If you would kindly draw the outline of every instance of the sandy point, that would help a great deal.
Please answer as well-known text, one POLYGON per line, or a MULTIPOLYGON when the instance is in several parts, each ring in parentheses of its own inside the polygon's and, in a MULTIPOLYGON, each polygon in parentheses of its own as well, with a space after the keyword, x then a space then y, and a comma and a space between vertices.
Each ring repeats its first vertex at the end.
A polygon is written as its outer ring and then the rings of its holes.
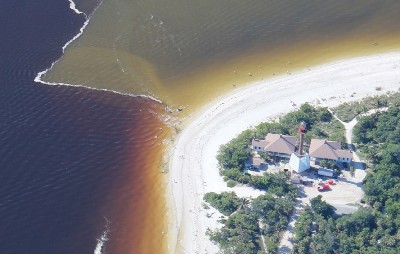
POLYGON ((235 191, 240 197, 256 197, 263 192, 247 187, 240 187, 228 188, 219 173, 216 155, 220 145, 225 144, 241 132, 264 121, 273 119, 284 113, 290 112, 303 103, 308 102, 317 103, 317 98, 322 98, 326 105, 334 106, 347 101, 357 100, 370 95, 380 94, 400 89, 400 53, 394 52, 383 54, 346 59, 314 67, 288 75, 284 75, 252 84, 237 90, 212 102, 195 115, 178 135, 171 148, 169 162, 169 184, 171 223, 170 234, 171 244, 169 250, 173 253, 216 253, 219 248, 210 242, 205 234, 207 229, 222 226, 217 222, 219 214, 215 213, 209 218, 210 210, 204 210, 202 206, 203 195, 207 192, 235 191))

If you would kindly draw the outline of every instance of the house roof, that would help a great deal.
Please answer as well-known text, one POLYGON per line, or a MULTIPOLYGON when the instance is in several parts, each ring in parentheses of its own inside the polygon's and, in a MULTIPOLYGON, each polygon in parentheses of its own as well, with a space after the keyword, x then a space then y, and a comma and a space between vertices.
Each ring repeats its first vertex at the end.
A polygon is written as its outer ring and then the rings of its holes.
POLYGON ((265 151, 271 152, 275 152, 289 154, 293 153, 295 150, 297 141, 297 137, 278 134, 274 134, 268 133, 265 139, 267 143, 266 148, 265 146, 265 151))
POLYGON ((350 158, 350 160, 353 156, 353 155, 350 150, 336 150, 336 153, 339 157, 344 158, 350 158))
POLYGON ((338 160, 340 158, 338 157, 345 158, 352 158, 352 153, 348 150, 344 150, 340 149, 341 147, 340 142, 336 141, 331 141, 316 139, 312 139, 310 145, 309 153, 311 157, 326 159, 338 160))
POLYGON ((261 147, 265 148, 265 147, 267 144, 266 140, 254 139, 252 139, 252 146, 255 147, 253 146, 261 147))

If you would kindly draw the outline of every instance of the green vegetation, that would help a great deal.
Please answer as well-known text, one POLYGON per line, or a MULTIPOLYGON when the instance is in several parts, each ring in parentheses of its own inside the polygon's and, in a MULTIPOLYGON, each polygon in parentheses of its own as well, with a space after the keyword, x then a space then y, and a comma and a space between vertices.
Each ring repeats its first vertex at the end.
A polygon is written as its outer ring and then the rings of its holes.
POLYGON ((233 169, 244 170, 245 162, 249 157, 251 153, 247 149, 251 140, 253 136, 253 132, 250 130, 246 130, 237 137, 230 142, 226 144, 221 146, 219 151, 217 155, 217 159, 220 165, 225 169, 233 169))
POLYGON ((365 201, 371 208, 361 208, 354 214, 333 218, 331 209, 324 205, 323 201, 315 199, 311 200, 312 210, 308 209, 300 216, 295 229, 295 239, 296 243, 293 253, 400 253, 400 149, 400 110, 398 106, 392 106, 385 112, 360 118, 354 130, 354 138, 360 148, 369 159, 372 169, 364 181, 365 201))
MULTIPOLYGON (((335 109, 340 118, 346 121, 353 119, 356 115, 377 107, 389 107, 387 111, 369 116, 360 117, 353 133, 358 150, 367 158, 372 168, 364 181, 365 201, 367 208, 361 208, 353 214, 340 216, 334 215, 334 208, 322 200, 320 196, 311 200, 311 207, 307 207, 299 217, 294 230, 295 238, 294 254, 319 253, 331 254, 340 253, 346 254, 355 253, 400 253, 400 112, 400 92, 374 97, 361 102, 342 105, 335 109)), ((280 118, 279 122, 261 124, 253 129, 245 131, 229 143, 221 147, 218 156, 222 174, 227 181, 245 184, 261 189, 266 190, 270 193, 248 202, 231 196, 232 203, 229 212, 225 211, 226 207, 219 202, 213 204, 227 214, 231 214, 222 228, 214 231, 207 231, 210 238, 220 246, 222 253, 259 253, 265 244, 268 253, 273 253, 278 246, 279 234, 286 226, 294 205, 295 189, 293 185, 289 184, 286 174, 266 174, 262 176, 251 176, 244 173, 244 163, 250 154, 247 148, 253 137, 262 138, 268 133, 296 134, 299 121, 306 121, 309 131, 305 137, 308 141, 311 136, 321 138, 344 141, 343 128, 324 108, 315 108, 305 103, 300 109, 280 118), (261 232, 266 237, 263 245, 260 236, 261 232)))
POLYGON ((296 189, 292 184, 288 183, 288 176, 282 172, 281 172, 277 174, 266 173, 265 172, 263 176, 251 176, 251 181, 248 183, 253 187, 259 189, 264 190, 270 193, 274 194, 278 196, 290 195, 295 196, 296 190, 296 189))
POLYGON ((251 180, 251 176, 247 174, 245 174, 241 171, 235 168, 231 169, 222 170, 222 172, 221 172, 224 177, 224 180, 227 181, 230 179, 230 180, 235 181, 242 184, 249 184, 251 180))
POLYGON ((234 192, 224 192, 220 194, 218 194, 214 192, 210 192, 205 194, 203 199, 211 205, 217 209, 223 214, 227 216, 231 214, 237 210, 241 204, 242 202, 240 198, 238 198, 234 192))
POLYGON ((322 216, 325 218, 327 218, 332 217, 335 211, 335 208, 324 201, 323 202, 322 197, 323 196, 319 195, 318 196, 312 199, 311 200, 311 207, 313 211, 317 214, 322 216))
POLYGON ((227 186, 231 188, 235 187, 237 184, 237 182, 232 180, 228 180, 227 182, 227 186))
POLYGON ((400 103, 400 90, 396 92, 390 92, 383 95, 376 96, 364 98, 364 99, 360 101, 356 101, 348 103, 344 103, 333 109, 336 115, 342 120, 346 122, 350 121, 359 115, 367 112, 372 109, 374 109, 391 106, 399 107, 400 103))
POLYGON ((296 196, 296 188, 292 184, 288 183, 288 176, 282 172, 277 174, 265 173, 261 176, 256 176, 245 174, 240 171, 236 169, 229 169, 227 170, 223 170, 222 173, 225 180, 229 182, 229 185, 231 185, 235 182, 239 183, 246 184, 253 187, 258 189, 267 191, 272 194, 279 196, 283 196, 287 195, 292 196, 296 196))
POLYGON ((294 233, 295 237, 294 238, 296 244, 294 247, 292 252, 295 254, 302 254, 309 253, 312 233, 312 229, 314 217, 312 212, 310 208, 306 207, 305 211, 301 214, 295 224, 294 233))
POLYGON ((278 198, 271 195, 262 195, 253 200, 251 209, 252 208, 251 212, 261 220, 262 230, 265 237, 265 242, 267 249, 269 253, 274 253, 278 247, 279 239, 279 233, 286 229, 289 219, 294 207, 295 203, 293 199, 287 198, 278 198))
MULTIPOLYGON (((279 122, 268 122, 262 123, 254 128, 243 132, 228 143, 221 146, 217 155, 217 159, 221 168, 221 173, 226 181, 231 180, 243 184, 248 184, 256 188, 266 190, 277 195, 284 195, 284 192, 288 192, 292 191, 290 185, 287 184, 283 176, 271 176, 268 174, 256 177, 244 174, 245 161, 250 157, 250 152, 249 148, 252 138, 264 139, 267 133, 275 133, 291 135, 298 135, 298 124, 303 121, 307 124, 308 131, 305 136, 305 141, 310 143, 311 137, 316 138, 327 139, 341 141, 343 145, 345 144, 344 127, 336 120, 332 116, 326 108, 318 107, 314 107, 307 103, 302 105, 298 110, 291 112, 280 118, 279 122)), ((269 160, 270 156, 265 153, 259 153, 262 158, 269 160)))
MULTIPOLYGON (((305 141, 310 143, 311 137, 338 140, 344 144, 344 128, 330 113, 326 108, 314 107, 308 104, 304 104, 298 110, 281 117, 278 122, 263 123, 252 129, 243 132, 231 141, 220 148, 217 158, 221 168, 220 173, 224 176, 224 180, 228 182, 229 186, 233 186, 237 183, 246 184, 258 189, 266 191, 270 194, 261 196, 253 200, 250 206, 243 203, 232 193, 207 193, 204 198, 207 202, 218 209, 222 214, 227 215, 231 214, 220 230, 208 231, 209 238, 219 245, 222 253, 256 253, 261 250, 261 246, 265 246, 269 253, 275 252, 278 246, 280 232, 285 229, 294 206, 294 199, 297 195, 296 187, 290 183, 287 175, 283 173, 275 174, 266 173, 261 176, 254 176, 244 173, 245 162, 250 156, 249 146, 253 138, 264 139, 267 133, 277 133, 291 135, 297 135, 299 123, 303 121, 307 124, 308 132, 305 136, 305 141), (261 231, 265 240, 264 244, 260 244, 260 235, 261 231)), ((261 157, 267 160, 271 159, 267 153, 260 153, 261 157)), ((326 208, 321 206, 321 212, 324 213, 326 208)))
POLYGON ((207 234, 213 242, 217 243, 220 248, 222 253, 237 254, 247 253, 252 254, 256 254, 260 249, 260 245, 258 242, 258 232, 259 230, 257 218, 255 216, 241 212, 235 214, 230 216, 221 229, 215 231, 207 230, 207 234))
POLYGON ((355 140, 358 144, 358 148, 364 153, 371 164, 373 171, 366 176, 364 187, 366 195, 366 201, 373 206, 377 207, 386 212, 400 223, 400 219, 397 215, 400 211, 400 195, 399 191, 400 185, 400 109, 397 107, 391 107, 385 112, 376 114, 366 117, 362 117, 354 130, 355 140))
POLYGON ((329 160, 322 160, 320 163, 320 164, 322 167, 330 169, 334 169, 335 167, 335 163, 334 165, 333 161, 329 160))
MULTIPOLYGON (((338 121, 334 119, 330 113, 326 108, 314 107, 307 103, 300 106, 300 109, 289 113, 279 119, 279 122, 274 122, 262 123, 252 129, 244 131, 238 136, 226 144, 221 146, 218 152, 217 157, 221 170, 221 174, 226 177, 226 180, 230 179, 243 184, 249 184, 252 179, 248 176, 243 175, 246 160, 250 157, 250 153, 249 146, 253 137, 263 139, 269 133, 277 133, 291 135, 298 135, 297 129, 300 122, 304 121, 307 125, 308 131, 305 136, 305 141, 310 143, 311 137, 341 141, 345 146, 344 128, 338 121)), ((271 157, 265 153, 259 153, 263 158, 268 160, 271 157)))
POLYGON ((232 209, 229 210, 230 215, 224 223, 223 227, 214 231, 208 230, 207 233, 212 241, 218 244, 222 253, 238 254, 246 253, 255 254, 260 252, 265 243, 265 245, 269 253, 275 252, 279 241, 279 232, 285 229, 294 206, 294 201, 287 198, 281 198, 270 195, 262 195, 251 201, 244 199, 240 200, 235 194, 225 192, 220 194, 208 193, 203 198, 222 213, 226 215, 226 205, 220 205, 222 199, 226 204, 232 201, 226 201, 226 196, 230 200, 235 200, 235 205, 230 206, 237 212, 231 213, 232 209), (261 235, 263 234, 265 240, 263 245, 261 235), (210 199, 215 201, 210 202, 210 199))

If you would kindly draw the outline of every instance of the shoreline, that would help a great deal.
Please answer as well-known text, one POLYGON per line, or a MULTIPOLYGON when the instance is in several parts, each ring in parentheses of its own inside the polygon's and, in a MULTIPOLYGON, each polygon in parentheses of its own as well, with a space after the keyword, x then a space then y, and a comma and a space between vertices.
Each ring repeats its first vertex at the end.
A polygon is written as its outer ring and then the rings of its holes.
POLYGON ((246 129, 268 120, 276 119, 279 115, 290 112, 305 102, 317 103, 318 98, 322 98, 327 105, 331 107, 347 101, 359 100, 368 96, 394 91, 400 88, 400 52, 392 52, 377 55, 358 57, 336 61, 298 71, 291 74, 279 76, 249 84, 213 101, 185 119, 182 130, 177 136, 169 152, 169 180, 168 187, 170 215, 174 229, 170 228, 170 240, 175 247, 176 253, 215 253, 218 249, 205 235, 207 227, 218 228, 217 215, 210 219, 205 216, 207 212, 202 207, 202 197, 204 193, 209 192, 235 191, 239 197, 257 196, 263 192, 248 187, 238 186, 230 189, 219 175, 217 162, 215 157, 220 145, 224 144, 246 129), (296 107, 292 106, 291 101, 296 102, 296 107), (376 91, 376 87, 381 87, 380 91, 376 91))

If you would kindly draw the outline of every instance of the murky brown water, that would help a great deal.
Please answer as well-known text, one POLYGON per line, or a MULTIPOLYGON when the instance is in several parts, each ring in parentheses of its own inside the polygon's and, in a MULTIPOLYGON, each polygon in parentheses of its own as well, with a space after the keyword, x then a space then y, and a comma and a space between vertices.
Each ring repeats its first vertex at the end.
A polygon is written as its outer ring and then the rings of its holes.
POLYGON ((139 0, 135 1, 105 0, 96 12, 83 36, 68 48, 64 57, 46 77, 48 80, 108 89, 126 93, 144 94, 153 95, 176 107, 187 105, 191 108, 195 108, 212 98, 238 85, 270 76, 274 73, 279 74, 330 60, 353 55, 370 54, 400 48, 400 28, 399 1, 313 1, 309 0, 297 1, 238 1, 219 0, 192 1, 176 0, 171 1, 139 0))
MULTIPOLYGON (((322 1, 256 0, 252 1, 230 0, 209 0, 195 1, 173 0, 104 0, 83 35, 68 47, 63 57, 43 79, 50 81, 75 84, 127 93, 151 95, 164 101, 172 107, 187 107, 182 115, 189 114, 217 96, 244 84, 340 58, 390 51, 400 48, 400 1, 322 1)), ((128 189, 139 182, 155 181, 159 187, 145 194, 138 189, 132 192, 134 202, 127 204, 120 216, 126 225, 125 231, 109 240, 107 248, 116 253, 144 253, 152 247, 152 253, 162 252, 166 246, 166 236, 159 233, 165 229, 165 205, 160 198, 165 190, 160 179, 150 169, 159 168, 162 155, 162 144, 132 148, 132 167, 137 171, 122 184, 128 189), (143 171, 137 170, 143 166, 143 171)), ((160 126, 146 126, 142 124, 140 128, 149 128, 149 133, 155 133, 160 126)))

